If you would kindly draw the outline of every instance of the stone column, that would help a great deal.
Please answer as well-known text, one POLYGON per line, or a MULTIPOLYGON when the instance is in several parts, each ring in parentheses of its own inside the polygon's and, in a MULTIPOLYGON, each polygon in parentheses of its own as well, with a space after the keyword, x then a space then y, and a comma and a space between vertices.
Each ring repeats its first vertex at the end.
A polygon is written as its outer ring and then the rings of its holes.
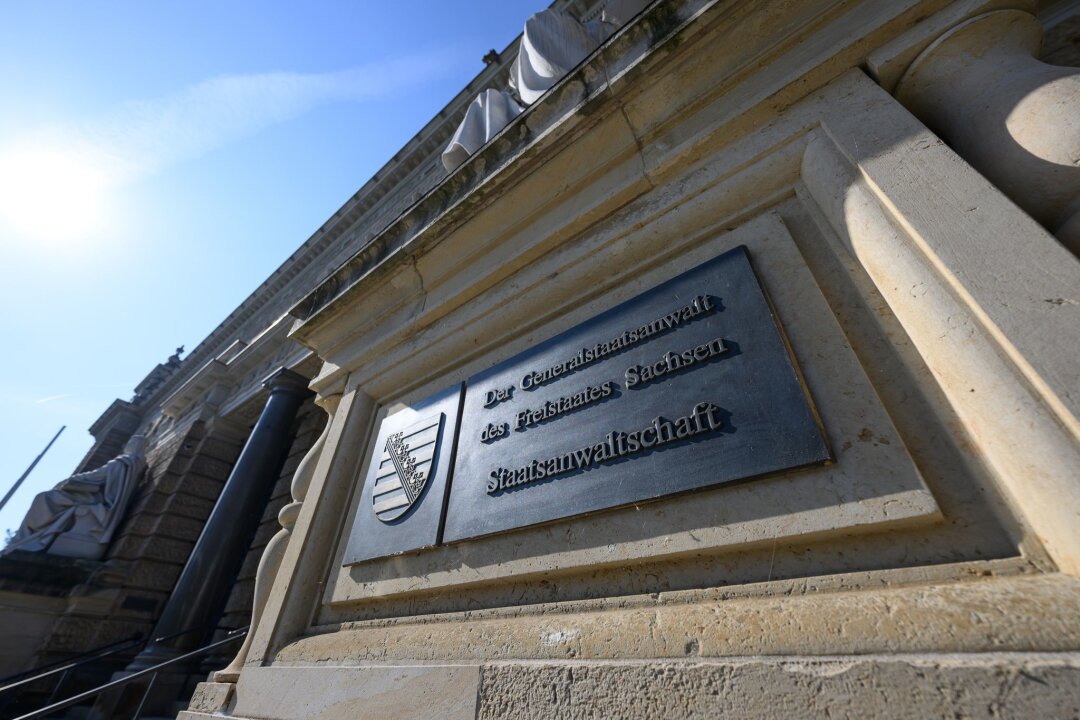
POLYGON ((897 99, 981 173, 1075 253, 1080 254, 1080 69, 1048 65, 1038 60, 1042 36, 1041 26, 1033 15, 1019 10, 999 10, 978 15, 958 24, 940 35, 913 61, 894 89, 897 99))
POLYGON ((153 632, 153 637, 162 637, 194 628, 203 628, 160 643, 152 643, 128 667, 129 671, 140 670, 198 647, 207 635, 207 626, 215 621, 244 558, 267 497, 277 479, 289 442, 289 434, 298 409, 310 394, 307 378, 282 368, 263 381, 270 393, 266 404, 244 447, 190 556, 153 632))

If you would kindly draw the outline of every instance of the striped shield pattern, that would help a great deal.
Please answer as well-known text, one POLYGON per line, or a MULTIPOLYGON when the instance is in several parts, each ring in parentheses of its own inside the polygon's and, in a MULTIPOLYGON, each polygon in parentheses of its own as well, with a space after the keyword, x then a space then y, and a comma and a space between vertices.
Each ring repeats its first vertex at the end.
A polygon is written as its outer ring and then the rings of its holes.
POLYGON ((372 495, 373 510, 378 519, 387 523, 396 520, 411 508, 421 496, 431 476, 434 458, 441 436, 443 413, 438 413, 419 420, 387 437, 382 449, 372 495))

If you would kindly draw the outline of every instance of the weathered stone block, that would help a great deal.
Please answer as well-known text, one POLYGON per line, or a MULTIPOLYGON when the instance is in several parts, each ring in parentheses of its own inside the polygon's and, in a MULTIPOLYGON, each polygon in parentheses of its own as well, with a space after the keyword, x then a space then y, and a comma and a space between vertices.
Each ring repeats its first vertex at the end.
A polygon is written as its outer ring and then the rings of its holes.
POLYGON ((231 467, 239 455, 243 445, 214 437, 208 437, 202 443, 199 449, 200 454, 226 463, 231 467))
POLYGON ((86 649, 93 647, 96 636, 96 629, 92 623, 87 623, 85 618, 75 618, 61 617, 54 625, 47 641, 47 646, 51 651, 60 652, 80 652, 86 649))
POLYGON ((153 536, 149 538, 140 538, 136 536, 129 536, 121 539, 114 544, 112 557, 133 560, 150 559, 172 564, 182 564, 186 562, 193 544, 187 541, 170 539, 163 536, 153 536))
POLYGON ((205 477, 223 482, 227 479, 232 468, 233 463, 218 459, 200 452, 193 460, 189 466, 188 471, 205 477))
POLYGON ((102 566, 101 562, 46 554, 20 551, 14 551, 0 558, 0 591, 60 597, 67 595, 71 588, 89 580, 93 573, 102 566))
POLYGON ((197 684, 189 706, 189 711, 203 713, 220 713, 226 710, 232 698, 235 687, 233 683, 218 683, 205 682, 197 684))
POLYGON ((817 658, 706 663, 513 663, 482 666, 476 718, 486 720, 571 720, 604 717, 649 720, 657 718, 704 719, 817 718, 937 718, 942 717, 987 718, 1072 718, 1080 715, 1080 656, 1072 654, 1057 656, 953 656, 904 660, 885 658, 817 658))
POLYGON ((160 535, 148 539, 143 543, 141 557, 153 560, 158 560, 172 564, 182 564, 186 563, 193 546, 191 542, 171 539, 160 535))
POLYGON ((192 542, 196 539, 201 531, 203 523, 197 520, 176 515, 158 515, 140 514, 131 520, 125 531, 134 535, 163 537, 192 542))
POLYGON ((260 548, 256 550, 249 551, 245 557, 244 561, 238 574, 240 578, 254 577, 261 559, 264 548, 260 548))
MULTIPOLYGON (((239 610, 223 614, 222 618, 219 623, 219 628, 240 628, 248 625, 251 619, 251 607, 244 610, 239 610)), ((222 629, 216 633, 220 636, 216 639, 223 639, 226 630, 222 629)))
POLYGON ((280 511, 285 505, 292 501, 291 495, 288 491, 287 485, 284 493, 278 494, 268 500, 260 519, 260 523, 273 522, 277 522, 277 518, 280 511))
POLYGON ((156 492, 170 494, 176 491, 182 483, 184 478, 183 473, 170 470, 162 473, 156 477, 152 486, 156 492))
POLYGON ((171 591, 182 569, 182 565, 175 565, 149 560, 144 560, 133 563, 127 584, 128 587, 162 591, 171 591))
POLYGON ((170 513, 198 520, 205 521, 213 507, 213 501, 193 496, 183 493, 174 493, 168 494, 155 491, 148 496, 145 504, 142 509, 148 512, 158 514, 170 513))
POLYGON ((224 481, 194 473, 188 473, 183 478, 179 487, 179 491, 197 497, 215 502, 220 495, 221 490, 224 485, 224 481))
POLYGON ((280 525, 276 519, 276 511, 271 518, 261 523, 256 531, 250 547, 261 552, 262 549, 276 533, 280 529, 280 525))
MULTIPOLYGON (((290 454, 286 457, 283 463, 280 474, 281 477, 291 477, 307 449, 299 448, 296 451, 290 450, 290 454)), ((294 448, 296 447, 294 443, 294 448)))
POLYGON ((214 501, 210 499, 200 497, 196 497, 185 493, 177 493, 170 497, 167 507, 169 512, 183 516, 196 519, 203 520, 208 517, 214 506, 214 501))
POLYGON ((225 609, 226 613, 237 613, 250 615, 253 606, 255 585, 253 577, 239 580, 233 588, 229 598, 225 609))
POLYGON ((382 718, 401 720, 430 717, 442 720, 475 720, 477 700, 477 666, 423 666, 374 668, 330 667, 316 668, 260 668, 249 677, 246 669, 237 687, 234 711, 236 717, 285 718, 292 720, 350 720, 354 718, 382 718), (287 686, 292 692, 279 692, 287 686))

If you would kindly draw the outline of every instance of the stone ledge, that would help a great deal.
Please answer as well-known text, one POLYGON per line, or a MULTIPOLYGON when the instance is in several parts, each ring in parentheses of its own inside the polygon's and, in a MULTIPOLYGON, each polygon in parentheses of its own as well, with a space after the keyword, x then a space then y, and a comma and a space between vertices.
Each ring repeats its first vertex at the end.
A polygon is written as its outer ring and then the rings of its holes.
POLYGON ((994 577, 935 584, 917 584, 877 589, 821 591, 798 595, 786 595, 787 583, 776 583, 770 596, 724 597, 728 590, 672 592, 659 597, 645 596, 361 622, 318 628, 321 632, 296 639, 278 651, 274 665, 460 662, 490 662, 496 660, 555 660, 567 658, 605 661, 627 659, 696 659, 749 656, 828 656, 848 654, 900 653, 1080 652, 1080 625, 1073 620, 1080 614, 1080 579, 1056 574, 1040 576, 994 577))
POLYGON ((312 330, 334 314, 347 298, 356 296, 357 288, 412 253, 417 252, 482 208, 503 188, 513 185, 514 177, 532 171, 525 159, 547 157, 556 143, 563 141, 582 123, 592 122, 588 118, 618 111, 612 90, 627 83, 629 72, 644 72, 644 66, 661 58, 669 47, 674 46, 699 14, 720 4, 713 0, 661 0, 619 30, 586 59, 554 84, 539 100, 528 107, 488 143, 426 193, 289 309, 289 314, 298 320, 289 337, 311 347, 312 330))
MULTIPOLYGON (((243 671, 235 691, 236 717, 342 720, 358 717, 565 720, 607 717, 627 720, 673 718, 691 720, 711 718, 911 718, 964 717, 973 720, 1008 717, 1025 718, 1075 718, 1080 712, 1080 653, 981 653, 908 655, 745 657, 723 660, 629 661, 505 661, 470 666, 402 665, 355 667, 249 667, 243 671)), ((222 717, 222 703, 192 704, 194 709, 180 714, 179 720, 222 717)))
POLYGON ((762 658, 714 663, 606 663, 572 662, 490 664, 481 666, 477 719, 569 720, 600 717, 639 718, 803 718, 909 718, 913 717, 1018 718, 1076 717, 1080 710, 1080 654, 991 654, 971 656, 857 657, 762 658))

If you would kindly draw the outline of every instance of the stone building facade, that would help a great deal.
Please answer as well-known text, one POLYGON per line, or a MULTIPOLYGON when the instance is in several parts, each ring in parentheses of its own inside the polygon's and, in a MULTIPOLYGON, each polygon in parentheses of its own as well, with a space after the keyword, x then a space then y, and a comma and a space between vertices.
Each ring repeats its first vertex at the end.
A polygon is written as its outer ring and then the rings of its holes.
MULTIPOLYGON (((472 99, 485 89, 502 89, 518 48, 512 44, 180 364, 164 364, 131 403, 115 403, 96 425, 89 465, 102 460, 126 432, 151 435, 150 473, 104 563, 66 569, 82 578, 74 592, 55 591, 44 654, 75 650, 168 623, 179 596, 197 599, 219 630, 253 622, 239 654, 223 653, 181 717, 326 718, 363 716, 464 718, 707 717, 1080 717, 1080 367, 1080 178, 1079 5, 1028 0, 831 0, 827 2, 656 0, 630 21, 449 175, 439 159, 472 99), (447 540, 466 485, 488 480, 467 474, 472 387, 545 342, 555 343, 734 251, 746 253, 827 447, 827 458, 685 493, 611 504, 580 516, 571 502, 542 523, 506 521, 506 531, 447 540), (443 411, 432 469, 413 504, 445 491, 432 537, 353 562, 355 548, 374 542, 371 493, 393 424, 462 386, 460 410, 443 411), (231 489, 258 481, 256 521, 241 542, 215 522, 231 489), (239 542, 224 595, 196 598, 196 558, 239 542), (275 406, 275 393, 292 394, 288 413, 275 406)), ((558 504, 568 482, 630 478, 632 465, 685 455, 657 453, 514 492, 539 504, 558 504)), ((562 453, 572 441, 569 415, 532 434, 562 453)), ((611 424, 635 422, 624 398, 583 410, 611 424)), ((555 3, 587 18, 603 4, 555 3)), ((736 389, 703 380, 694 392, 733 393, 736 389)), ((177 642, 153 658, 191 647, 177 642)))

